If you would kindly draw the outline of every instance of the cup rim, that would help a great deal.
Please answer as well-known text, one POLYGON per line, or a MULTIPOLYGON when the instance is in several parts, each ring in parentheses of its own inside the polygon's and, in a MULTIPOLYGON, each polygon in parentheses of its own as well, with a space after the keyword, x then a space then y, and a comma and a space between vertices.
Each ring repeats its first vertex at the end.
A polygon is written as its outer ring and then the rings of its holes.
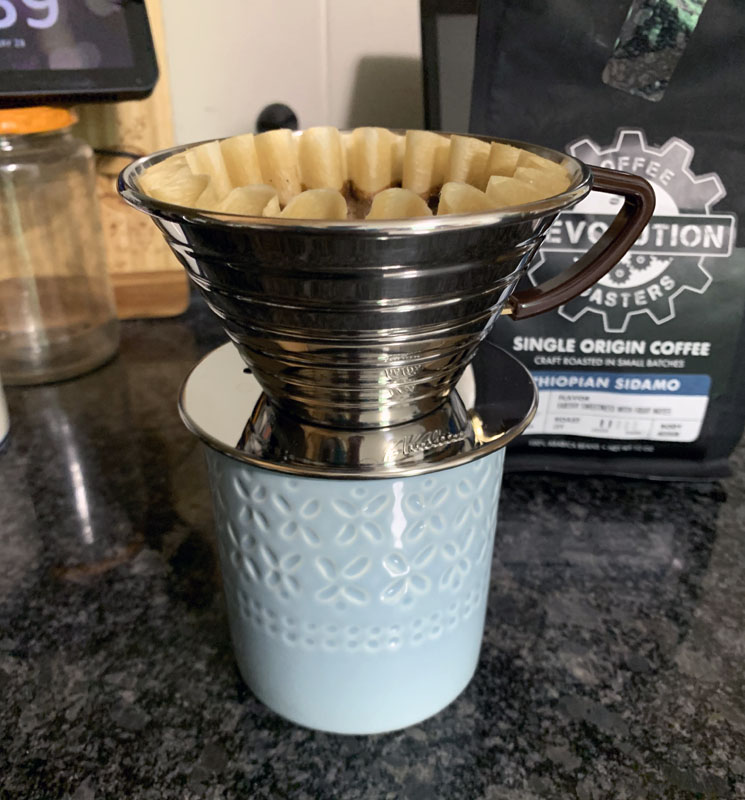
MULTIPOLYGON (((145 194, 138 188, 137 177, 148 168, 176 154, 214 139, 174 146, 137 159, 125 167, 118 176, 117 186, 119 193, 128 204, 150 215, 177 222, 186 221, 192 224, 223 225, 230 228, 260 229, 270 231, 296 231, 306 233, 318 232, 331 233, 338 231, 346 235, 373 236, 425 234, 436 232, 514 223, 554 214, 577 203, 592 190, 592 171, 586 164, 572 156, 550 148, 513 139, 481 135, 436 131, 443 136, 464 135, 486 142, 499 142, 526 150, 555 162, 564 164, 575 176, 569 188, 559 195, 519 205, 493 211, 368 222, 361 220, 340 221, 289 219, 257 217, 200 210, 158 200, 145 194)), ((406 133, 399 129, 389 129, 395 133, 406 133)), ((301 130, 293 132, 296 137, 302 134, 301 130)))

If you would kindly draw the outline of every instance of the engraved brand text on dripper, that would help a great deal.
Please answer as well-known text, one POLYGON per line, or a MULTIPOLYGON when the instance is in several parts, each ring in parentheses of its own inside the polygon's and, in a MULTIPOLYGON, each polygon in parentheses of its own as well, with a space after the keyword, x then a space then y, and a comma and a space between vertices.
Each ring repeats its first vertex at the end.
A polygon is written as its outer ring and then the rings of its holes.
POLYGON ((385 456, 387 460, 399 457, 407 457, 417 453, 425 452, 450 443, 464 440, 466 436, 465 432, 450 432, 437 429, 419 434, 406 435, 389 446, 385 456))

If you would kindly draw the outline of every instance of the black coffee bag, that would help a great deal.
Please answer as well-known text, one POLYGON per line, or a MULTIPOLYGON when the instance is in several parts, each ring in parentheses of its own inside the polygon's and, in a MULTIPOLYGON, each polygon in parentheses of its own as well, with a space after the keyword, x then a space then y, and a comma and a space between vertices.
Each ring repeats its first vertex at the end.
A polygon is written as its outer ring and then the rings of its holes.
MULTIPOLYGON (((496 324, 489 338, 521 359, 532 372, 540 390, 540 407, 534 423, 510 450, 509 468, 637 474, 659 477, 700 478, 727 474, 727 458, 742 434, 745 417, 745 237, 737 225, 745 205, 745 1, 729 0, 495 0, 480 5, 471 117, 471 131, 549 145, 592 163, 645 176, 656 189, 657 205, 654 218, 627 256, 591 290, 554 312, 514 324, 496 324)), ((560 215, 528 274, 536 284, 563 270, 601 235, 620 206, 620 199, 594 193, 576 207, 560 215)))

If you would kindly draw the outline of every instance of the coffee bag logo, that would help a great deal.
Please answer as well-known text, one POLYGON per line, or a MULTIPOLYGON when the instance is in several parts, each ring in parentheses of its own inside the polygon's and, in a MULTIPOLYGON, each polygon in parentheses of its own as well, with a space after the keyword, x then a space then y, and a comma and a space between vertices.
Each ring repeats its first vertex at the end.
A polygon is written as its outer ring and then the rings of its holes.
MULTIPOLYGON (((600 315, 606 333, 625 333, 632 317, 645 314, 660 326, 676 317, 675 299, 683 292, 705 293, 712 281, 710 267, 716 259, 730 256, 736 239, 736 219, 733 214, 715 213, 712 207, 727 194, 719 176, 713 173, 697 176, 689 168, 695 148, 675 136, 660 147, 649 146, 641 129, 620 129, 611 147, 601 147, 589 138, 578 140, 567 148, 568 152, 587 163, 642 175, 654 186, 657 204, 654 217, 623 260, 592 288, 559 309, 559 315, 572 322, 589 313, 600 315)), ((622 203, 621 197, 593 192, 572 210, 561 214, 552 227, 538 257, 527 273, 534 285, 558 273, 592 246, 609 226, 622 203)))

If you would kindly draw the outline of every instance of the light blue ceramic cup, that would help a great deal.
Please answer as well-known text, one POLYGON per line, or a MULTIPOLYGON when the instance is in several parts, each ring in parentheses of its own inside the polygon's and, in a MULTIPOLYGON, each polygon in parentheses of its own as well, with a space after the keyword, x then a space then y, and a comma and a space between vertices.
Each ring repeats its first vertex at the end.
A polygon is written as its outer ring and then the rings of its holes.
MULTIPOLYGON (((418 722, 440 711, 466 687, 476 668, 482 637, 504 456, 502 448, 465 463, 419 475, 352 479, 300 476, 246 461, 244 452, 234 447, 262 390, 229 343, 211 353, 196 366, 182 388, 180 407, 183 419, 204 443, 214 504, 218 546, 230 627, 237 661, 248 687, 271 709, 300 725, 336 733, 367 734, 396 730, 418 722)), ((470 366, 457 387, 465 404, 474 406, 477 390, 470 366)))
POLYGON ((316 729, 349 734, 377 733, 409 726, 441 710, 465 688, 475 671, 482 639, 504 450, 456 467, 419 476, 371 480, 333 480, 290 476, 243 463, 213 449, 206 448, 216 519, 220 559, 232 637, 240 670, 248 686, 268 707, 296 723, 316 729))

